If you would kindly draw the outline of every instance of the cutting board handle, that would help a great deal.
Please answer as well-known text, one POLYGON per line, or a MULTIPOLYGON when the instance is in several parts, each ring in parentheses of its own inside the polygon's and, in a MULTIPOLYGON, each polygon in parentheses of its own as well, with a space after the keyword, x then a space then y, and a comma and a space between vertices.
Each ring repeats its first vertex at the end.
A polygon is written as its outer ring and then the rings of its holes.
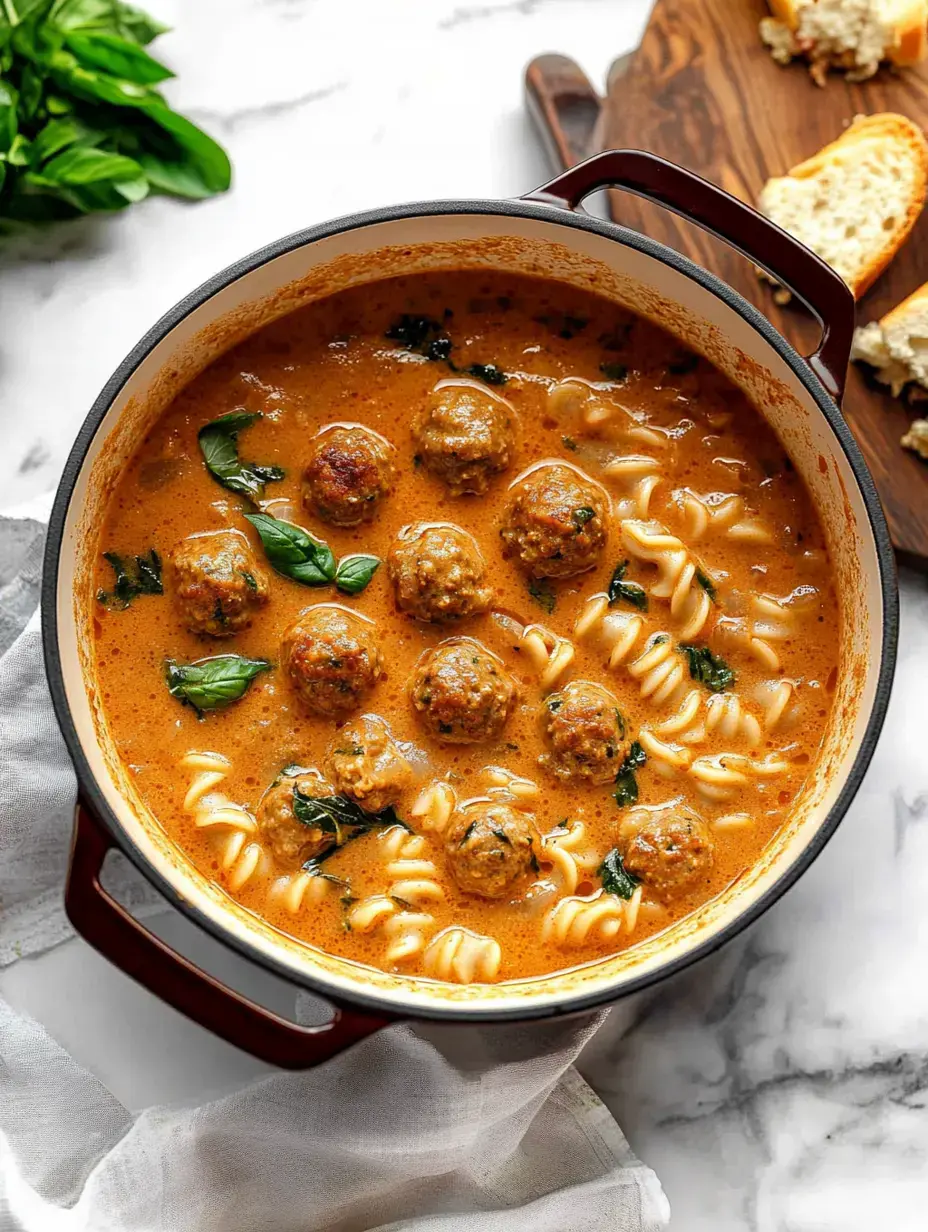
POLYGON ((643 150, 607 150, 575 165, 523 198, 575 211, 586 197, 602 188, 617 188, 661 205, 728 244, 794 294, 815 317, 823 331, 818 348, 805 359, 828 393, 840 404, 845 383, 855 322, 855 306, 852 294, 841 278, 819 257, 763 215, 709 181, 676 164, 643 150))

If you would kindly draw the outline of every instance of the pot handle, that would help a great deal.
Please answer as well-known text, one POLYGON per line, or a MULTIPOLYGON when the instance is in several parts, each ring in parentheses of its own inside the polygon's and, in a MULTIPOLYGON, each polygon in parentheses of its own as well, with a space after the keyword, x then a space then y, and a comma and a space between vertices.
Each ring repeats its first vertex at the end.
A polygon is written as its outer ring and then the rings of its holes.
POLYGON ((100 875, 105 856, 116 843, 84 802, 78 801, 65 892, 65 910, 76 931, 110 962, 176 1010, 233 1045, 267 1063, 287 1069, 307 1069, 322 1063, 390 1023, 386 1020, 333 1007, 334 1017, 321 1026, 300 1026, 260 1006, 221 983, 177 953, 139 923, 101 886, 100 875))
POLYGON ((805 360, 831 396, 840 403, 844 388, 855 322, 855 301, 848 286, 823 260, 759 212, 693 172, 644 150, 606 150, 570 168, 523 198, 575 211, 589 194, 604 188, 618 188, 663 206, 730 245, 792 292, 814 316, 823 330, 819 347, 805 360))

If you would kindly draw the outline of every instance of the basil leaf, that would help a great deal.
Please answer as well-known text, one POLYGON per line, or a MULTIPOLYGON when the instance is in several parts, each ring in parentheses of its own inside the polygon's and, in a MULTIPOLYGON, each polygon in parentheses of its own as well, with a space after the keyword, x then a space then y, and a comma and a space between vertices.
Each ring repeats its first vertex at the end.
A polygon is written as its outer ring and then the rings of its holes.
POLYGON ((334 836, 336 842, 330 849, 312 858, 303 865, 303 870, 315 873, 322 862, 347 843, 364 834, 389 828, 398 825, 411 832, 410 827, 397 816, 392 805, 379 813, 366 813, 354 801, 342 796, 311 797, 302 793, 295 785, 293 796, 293 809, 295 818, 305 825, 313 827, 334 836))
POLYGON ((9 150, 18 131, 18 124, 17 111, 18 95, 11 83, 0 80, 0 152, 4 152, 9 150))
POLYGON ((640 883, 638 878, 627 870, 624 865, 622 856, 617 849, 612 849, 607 853, 597 873, 601 878, 604 891, 609 894, 613 894, 627 901, 632 897, 637 887, 640 883))
POLYGON ((158 83, 174 76, 172 72, 153 58, 137 43, 110 33, 74 30, 65 35, 65 43, 82 64, 91 68, 105 70, 124 80, 146 85, 158 83))
POLYGON ((169 660, 165 666, 166 679, 170 693, 183 704, 189 704, 201 718, 205 711, 223 708, 242 698, 255 677, 271 668, 270 662, 264 659, 251 659, 235 654, 227 654, 184 665, 169 660))
POLYGON ((276 571, 284 576, 307 586, 319 586, 331 583, 336 577, 335 557, 328 545, 297 525, 265 514, 245 514, 246 518, 257 530, 269 562, 276 571))
POLYGON ((508 375, 494 364, 487 364, 473 363, 465 370, 468 374, 492 386, 502 386, 508 382, 508 375))
POLYGON ((578 532, 582 530, 585 525, 596 516, 593 508, 589 506, 584 506, 575 508, 571 511, 571 521, 578 532))
POLYGON ((679 648, 687 658, 691 677, 698 682, 703 684, 715 693, 723 692, 734 684, 736 678, 735 673, 721 657, 714 655, 709 646, 681 643, 679 648))
POLYGON ((647 761, 647 756, 639 742, 635 740, 629 748, 629 752, 622 764, 615 779, 616 790, 614 796, 618 806, 623 807, 636 803, 639 795, 636 770, 642 767, 647 761))
POLYGON ((553 612, 557 601, 557 595, 548 579, 531 579, 528 584, 528 591, 531 598, 549 614, 553 612))
POLYGON ((266 483, 282 479, 285 473, 281 468, 242 461, 239 457, 237 440, 239 432, 262 418, 261 414, 239 410, 230 412, 203 426, 198 432, 198 442, 207 468, 215 479, 223 486, 255 502, 263 496, 266 483))
POLYGON ((701 567, 697 567, 695 571, 695 578, 699 585, 705 590, 711 601, 715 602, 717 597, 717 593, 715 584, 713 580, 701 567))
POLYGON ((146 555, 124 558, 114 553, 104 553, 103 557, 112 567, 115 577, 112 592, 100 591, 97 596, 98 600, 106 606, 126 609, 138 595, 159 595, 163 593, 161 558, 155 549, 151 549, 146 555))
MULTIPOLYGON (((386 339, 397 343, 405 349, 422 354, 428 345, 438 340, 443 331, 443 327, 438 321, 426 316, 403 313, 385 332, 386 339)), ((445 355, 436 358, 449 358, 445 355)))
POLYGON ((112 182, 137 180, 142 177, 142 169, 136 161, 124 156, 110 153, 94 147, 72 147, 52 158, 42 169, 43 177, 63 184, 86 185, 106 181, 112 182))
POLYGON ((636 583, 623 581, 629 563, 627 559, 618 564, 614 571, 608 587, 608 599, 611 607, 621 600, 642 611, 646 611, 648 607, 648 596, 646 591, 636 583))
POLYGON ((362 592, 370 582, 382 562, 378 557, 371 555, 356 554, 343 557, 339 562, 335 573, 334 580, 337 588, 347 594, 354 595, 362 592))

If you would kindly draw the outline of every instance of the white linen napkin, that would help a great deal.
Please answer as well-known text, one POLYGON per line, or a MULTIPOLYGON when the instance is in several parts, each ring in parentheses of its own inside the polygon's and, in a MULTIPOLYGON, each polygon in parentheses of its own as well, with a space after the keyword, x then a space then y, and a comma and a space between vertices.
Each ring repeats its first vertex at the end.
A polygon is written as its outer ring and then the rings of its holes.
MULTIPOLYGON (((199 1108, 152 1107, 133 1117, 93 1074, 76 1064, 42 1027, 0 1001, 0 1232, 295 1232, 316 1229, 442 1232, 606 1232, 653 1232, 668 1225, 669 1207, 656 1176, 634 1157, 616 1122, 571 1064, 606 1015, 566 1022, 477 1028, 441 1026, 392 1026, 313 1072, 276 1074, 199 1108)), ((0 967, 60 943, 71 935, 61 902, 76 785, 46 689, 36 611, 47 502, 0 520, 0 967)), ((107 882, 121 902, 150 910, 158 896, 125 860, 107 882)))

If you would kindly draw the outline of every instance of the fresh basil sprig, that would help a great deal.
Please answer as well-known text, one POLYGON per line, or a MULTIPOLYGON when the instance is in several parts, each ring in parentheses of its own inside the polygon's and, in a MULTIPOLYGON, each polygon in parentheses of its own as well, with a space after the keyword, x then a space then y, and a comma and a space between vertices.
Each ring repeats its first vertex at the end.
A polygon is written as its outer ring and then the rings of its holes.
POLYGON ((127 608, 135 598, 141 595, 159 595, 163 594, 162 573, 162 562, 156 550, 152 547, 146 555, 125 558, 111 552, 103 553, 103 558, 111 565, 115 576, 113 588, 109 592, 102 590, 97 595, 98 601, 109 607, 127 608))
POLYGON ((2 0, 0 7, 0 223, 43 223, 97 211, 119 211, 153 191, 200 199, 229 189, 231 165, 223 148, 190 121, 171 110, 156 87, 174 74, 145 50, 145 46, 168 28, 121 0, 2 0))
POLYGON ((607 853, 598 871, 605 892, 629 900, 633 895, 639 883, 639 879, 625 868, 622 855, 614 848, 607 853))
POLYGON ((337 588, 347 594, 354 595, 362 592, 370 582, 382 562, 377 556, 362 554, 353 554, 341 558, 338 563, 334 580, 337 588))
POLYGON ((262 418, 262 414, 237 410, 226 414, 204 425, 198 432, 198 442, 207 468, 213 477, 223 486, 255 502, 263 497, 265 484, 282 479, 286 473, 282 468, 275 466, 265 466, 240 460, 238 450, 238 433, 262 418))
POLYGON ((381 564, 379 557, 363 554, 353 554, 343 557, 336 565, 336 559, 329 546, 298 525, 262 513, 244 515, 257 531, 270 564, 280 574, 307 586, 322 586, 334 583, 338 589, 354 596, 364 590, 381 564))
POLYGON ((242 697, 255 677, 270 669, 271 663, 264 659, 252 659, 234 654, 227 654, 187 664, 179 664, 169 660, 165 666, 166 679, 170 694, 183 704, 190 704, 200 718, 207 711, 226 707, 242 697))
POLYGON ((295 784, 293 794, 293 815, 300 823, 332 836, 336 841, 331 848, 306 862, 303 867, 306 871, 315 872, 321 862, 349 841, 369 832, 381 830, 398 825, 409 831, 409 826, 397 816, 392 805, 378 813, 367 813, 354 801, 342 796, 332 796, 314 797, 304 793, 295 784))
POLYGON ((647 755, 639 742, 635 740, 630 746, 629 751, 616 776, 614 797, 618 806, 623 807, 637 803, 639 793, 636 771, 646 763, 647 755))
POLYGON ((266 514, 245 514, 246 519, 256 528, 269 562, 277 572, 305 585, 318 586, 330 584, 336 577, 336 559, 328 545, 294 523, 278 519, 266 514))

